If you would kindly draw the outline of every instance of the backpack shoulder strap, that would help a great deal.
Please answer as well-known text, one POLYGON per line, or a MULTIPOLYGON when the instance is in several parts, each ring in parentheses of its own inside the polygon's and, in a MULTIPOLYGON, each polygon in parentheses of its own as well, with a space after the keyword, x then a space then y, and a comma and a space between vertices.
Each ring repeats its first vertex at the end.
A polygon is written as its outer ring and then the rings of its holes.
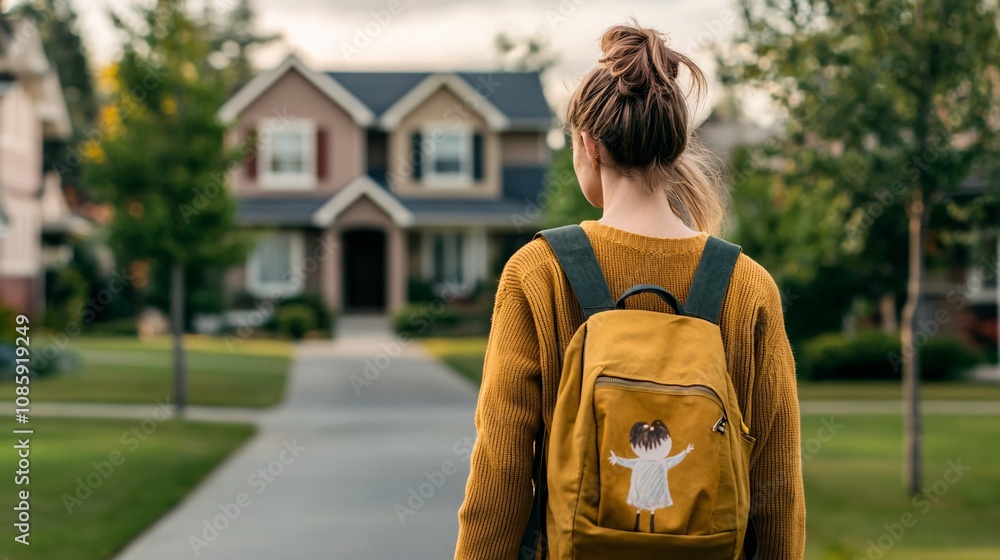
POLYGON ((583 311, 584 321, 597 312, 615 309, 615 301, 612 297, 605 277, 598 263, 591 244, 584 230, 577 223, 565 226, 543 230, 535 234, 534 238, 544 237, 554 252, 561 267, 583 311))
POLYGON ((684 304, 685 314, 697 316, 718 325, 721 308, 729 287, 732 274, 737 260, 741 251, 741 247, 714 236, 709 236, 703 253, 699 261, 688 297, 684 304))

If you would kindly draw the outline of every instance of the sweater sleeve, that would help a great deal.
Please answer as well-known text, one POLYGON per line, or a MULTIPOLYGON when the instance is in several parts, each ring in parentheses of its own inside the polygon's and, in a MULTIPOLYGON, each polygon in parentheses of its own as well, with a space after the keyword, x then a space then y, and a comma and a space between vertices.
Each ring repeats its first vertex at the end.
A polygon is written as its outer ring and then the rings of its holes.
POLYGON ((538 340, 533 317, 514 267, 510 260, 500 277, 493 313, 475 419, 477 437, 470 459, 470 471, 464 502, 459 511, 459 533, 455 559, 517 559, 521 539, 531 510, 532 494, 531 474, 533 441, 541 424, 541 366, 538 340))
POLYGON ((804 554, 805 534, 805 506, 801 464, 800 416, 796 385, 794 358, 784 326, 780 295, 772 279, 768 284, 758 329, 757 352, 757 369, 754 382, 751 435, 757 438, 750 466, 751 498, 751 513, 759 536, 759 560, 801 560, 804 554))

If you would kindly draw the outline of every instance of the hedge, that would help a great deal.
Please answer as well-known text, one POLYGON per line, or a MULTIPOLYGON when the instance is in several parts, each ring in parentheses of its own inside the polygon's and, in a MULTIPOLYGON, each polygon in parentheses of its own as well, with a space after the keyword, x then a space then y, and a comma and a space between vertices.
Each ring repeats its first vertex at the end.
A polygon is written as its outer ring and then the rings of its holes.
MULTIPOLYGON (((851 380, 900 380, 902 376, 901 342, 899 336, 872 330, 867 330, 855 334, 827 333, 807 340, 801 344, 797 354, 798 379, 812 381, 851 380)), ((982 362, 983 357, 954 339, 940 337, 930 339, 918 349, 921 359, 921 378, 930 381, 946 381, 959 379, 966 370, 982 362)))

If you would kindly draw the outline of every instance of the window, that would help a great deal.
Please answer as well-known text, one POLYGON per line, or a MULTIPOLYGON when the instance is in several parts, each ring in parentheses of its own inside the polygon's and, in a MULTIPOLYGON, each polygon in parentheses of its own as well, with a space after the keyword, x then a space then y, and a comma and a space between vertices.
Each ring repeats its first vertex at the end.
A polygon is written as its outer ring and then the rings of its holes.
POLYGON ((249 258, 247 266, 247 290, 257 297, 271 297, 295 295, 301 291, 303 281, 301 266, 303 260, 304 244, 301 232, 277 232, 261 238, 249 258))
POLYGON ((316 128, 314 122, 307 120, 291 120, 271 119, 262 122, 259 132, 259 181, 261 189, 311 189, 316 185, 316 128))
POLYGON ((469 130, 453 130, 445 131, 438 127, 434 127, 429 130, 424 131, 424 137, 428 139, 426 158, 427 162, 424 183, 431 187, 461 187, 468 186, 472 181, 472 136, 469 130))
POLYGON ((464 234, 460 232, 443 232, 431 234, 432 268, 433 272, 432 279, 435 284, 443 284, 447 283, 461 285, 465 282, 464 259, 464 234))

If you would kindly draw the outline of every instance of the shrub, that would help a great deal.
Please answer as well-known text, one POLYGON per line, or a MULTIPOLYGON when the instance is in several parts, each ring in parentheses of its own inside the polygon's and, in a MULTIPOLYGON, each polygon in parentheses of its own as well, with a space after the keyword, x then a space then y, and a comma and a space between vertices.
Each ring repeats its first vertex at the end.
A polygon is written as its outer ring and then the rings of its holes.
POLYGON ((492 309, 481 305, 465 305, 447 304, 437 301, 425 304, 411 304, 403 307, 393 316, 393 324, 397 333, 415 336, 481 335, 488 333, 492 309))
POLYGON ((18 334, 14 329, 17 325, 15 321, 17 314, 12 310, 0 305, 0 344, 6 343, 13 345, 18 334))
POLYGON ((425 303, 434 300, 436 296, 431 282, 421 279, 411 277, 408 281, 407 295, 409 303, 425 303))
MULTIPOLYGON (((901 369, 901 344, 899 336, 872 330, 866 330, 853 335, 838 333, 826 333, 803 342, 799 350, 797 364, 798 377, 803 380, 816 381, 843 380, 900 380, 902 376, 901 369)), ((957 341, 946 338, 934 338, 919 349, 922 360, 922 380, 941 381, 958 379, 964 371, 981 361, 980 356, 957 341)))
POLYGON ((304 338, 307 333, 317 327, 316 320, 317 315, 315 311, 308 306, 299 304, 285 305, 279 308, 276 313, 276 324, 278 332, 287 335, 296 340, 304 338))

